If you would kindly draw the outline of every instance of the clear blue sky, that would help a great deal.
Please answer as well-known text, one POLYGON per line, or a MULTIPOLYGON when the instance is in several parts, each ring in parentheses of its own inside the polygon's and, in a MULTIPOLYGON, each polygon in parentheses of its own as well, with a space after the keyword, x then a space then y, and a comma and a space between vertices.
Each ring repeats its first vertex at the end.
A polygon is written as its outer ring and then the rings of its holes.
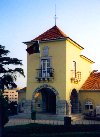
MULTIPOLYGON (((22 42, 30 40, 34 38, 40 34, 53 26, 55 26, 54 25, 55 3, 56 5, 56 13, 58 18, 57 21, 57 26, 65 33, 75 41, 85 48, 83 54, 95 62, 94 69, 99 69, 100 71, 100 60, 99 62, 100 56, 100 4, 100 0, 0 0, 0 44, 6 46, 6 49, 10 50, 10 56, 12 57, 16 57, 22 60, 23 60, 23 67, 25 71, 25 75, 26 73, 26 47, 22 42)), ((18 85, 22 87, 26 85, 26 79, 20 78, 20 80, 18 80, 18 85)))

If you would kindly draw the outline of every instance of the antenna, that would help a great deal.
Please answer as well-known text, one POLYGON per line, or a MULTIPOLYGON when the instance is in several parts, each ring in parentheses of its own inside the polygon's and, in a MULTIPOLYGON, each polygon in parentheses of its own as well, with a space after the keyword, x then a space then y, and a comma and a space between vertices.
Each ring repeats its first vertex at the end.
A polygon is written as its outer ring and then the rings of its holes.
POLYGON ((55 20, 55 25, 56 27, 56 22, 57 18, 56 13, 56 3, 55 5, 55 18, 54 16, 55 20))

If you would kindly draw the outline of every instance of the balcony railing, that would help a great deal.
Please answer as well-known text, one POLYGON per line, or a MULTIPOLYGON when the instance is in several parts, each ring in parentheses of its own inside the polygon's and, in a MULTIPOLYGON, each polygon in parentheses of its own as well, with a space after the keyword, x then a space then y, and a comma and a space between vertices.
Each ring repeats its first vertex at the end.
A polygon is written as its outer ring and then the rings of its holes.
POLYGON ((81 72, 79 71, 75 72, 74 70, 71 70, 72 74, 71 73, 72 77, 71 75, 71 81, 72 83, 76 83, 76 84, 80 82, 81 80, 81 72))
POLYGON ((45 69, 36 69, 37 73, 37 78, 36 76, 37 81, 41 82, 42 81, 50 81, 54 79, 54 69, 52 68, 49 68, 45 69))

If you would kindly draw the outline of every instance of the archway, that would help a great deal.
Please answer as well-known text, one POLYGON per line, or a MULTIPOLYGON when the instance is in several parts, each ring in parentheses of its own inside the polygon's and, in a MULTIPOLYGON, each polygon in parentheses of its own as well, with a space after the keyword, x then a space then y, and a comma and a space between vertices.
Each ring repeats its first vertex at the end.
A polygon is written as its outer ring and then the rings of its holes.
POLYGON ((56 113, 56 95, 55 94, 51 89, 47 88, 44 88, 40 90, 42 97, 42 110, 43 112, 52 113, 56 113))
POLYGON ((71 103, 71 112, 75 114, 75 113, 79 113, 80 107, 79 103, 78 94, 76 89, 73 89, 71 93, 70 99, 71 103))
POLYGON ((43 85, 36 89, 33 93, 32 101, 33 109, 37 111, 37 112, 50 113, 56 113, 56 103, 58 99, 58 92, 52 87, 45 84, 46 85, 43 85))

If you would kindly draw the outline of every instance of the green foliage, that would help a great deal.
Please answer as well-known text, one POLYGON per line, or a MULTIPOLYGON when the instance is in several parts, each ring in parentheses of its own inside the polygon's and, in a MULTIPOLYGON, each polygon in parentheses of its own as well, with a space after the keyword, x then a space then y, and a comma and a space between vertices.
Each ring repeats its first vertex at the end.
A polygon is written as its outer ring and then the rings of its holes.
POLYGON ((18 87, 17 86, 15 83, 15 82, 17 78, 17 73, 18 73, 24 76, 24 72, 23 69, 18 67, 19 68, 14 68, 13 66, 13 69, 11 68, 13 64, 14 66, 18 65, 22 65, 22 61, 16 58, 12 58, 8 56, 9 50, 7 50, 6 51, 5 46, 0 45, 0 95, 2 95, 4 90, 6 89, 10 89, 18 87))
POLYGON ((15 82, 17 78, 17 73, 18 73, 24 76, 24 72, 22 68, 18 67, 19 68, 15 68, 16 65, 22 65, 22 61, 16 58, 12 58, 8 56, 9 50, 7 50, 6 51, 5 46, 0 45, 0 120, 2 124, 3 127, 8 121, 8 101, 3 97, 3 93, 5 89, 9 89, 16 88, 17 86, 15 82), (13 68, 12 66, 13 64, 13 68))
POLYGON ((18 106, 17 102, 12 101, 12 103, 11 101, 8 105, 9 110, 10 109, 9 115, 14 115, 18 114, 18 109, 17 111, 18 107, 18 106))
POLYGON ((7 98, 5 98, 2 96, 0 96, 0 103, 1 107, 0 108, 1 108, 0 113, 1 111, 1 121, 3 127, 9 120, 8 117, 8 102, 7 98))

